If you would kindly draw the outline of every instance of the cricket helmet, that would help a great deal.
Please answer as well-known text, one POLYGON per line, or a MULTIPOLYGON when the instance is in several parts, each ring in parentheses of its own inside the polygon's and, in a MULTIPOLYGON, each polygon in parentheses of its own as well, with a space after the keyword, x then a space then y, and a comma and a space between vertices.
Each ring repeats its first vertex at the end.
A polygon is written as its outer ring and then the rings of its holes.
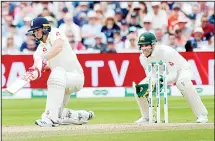
POLYGON ((150 32, 145 32, 141 34, 138 41, 138 45, 147 44, 153 44, 157 42, 156 36, 152 33, 150 32))
POLYGON ((42 17, 36 17, 38 18, 34 18, 31 23, 31 29, 28 30, 28 32, 32 31, 39 28, 43 28, 44 30, 44 32, 50 32, 51 30, 51 26, 46 18, 42 17))

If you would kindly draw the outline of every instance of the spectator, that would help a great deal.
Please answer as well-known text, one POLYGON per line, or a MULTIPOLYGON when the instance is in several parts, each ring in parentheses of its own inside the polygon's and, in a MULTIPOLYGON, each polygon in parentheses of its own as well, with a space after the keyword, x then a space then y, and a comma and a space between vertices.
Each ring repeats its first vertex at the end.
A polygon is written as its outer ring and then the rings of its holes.
POLYGON ((34 40, 27 40, 26 42, 27 46, 26 47, 23 51, 24 54, 31 54, 31 55, 36 51, 37 47, 37 45, 34 40))
MULTIPOLYGON (((125 47, 125 44, 128 44, 130 36, 134 34, 138 37, 138 35, 146 31, 150 31, 157 35, 158 43, 164 44, 162 43, 168 44, 173 47, 178 51, 183 51, 185 50, 184 46, 187 41, 186 47, 193 44, 193 42, 187 40, 195 39, 196 47, 194 45, 194 51, 201 51, 205 50, 210 51, 214 50, 214 2, 193 2, 189 3, 183 2, 147 2, 142 1, 138 2, 52 2, 2 2, 2 47, 6 47, 6 38, 8 33, 12 34, 13 39, 9 38, 9 41, 14 41, 14 46, 22 52, 27 46, 28 40, 32 40, 34 37, 29 35, 25 35, 31 23, 31 18, 39 16, 45 16, 53 27, 59 26, 60 29, 64 31, 67 36, 70 36, 70 43, 77 53, 83 52, 86 53, 91 53, 85 48, 91 49, 96 46, 96 42, 101 40, 101 43, 107 46, 107 37, 110 40, 114 39, 114 47, 118 53, 118 49, 128 51, 125 47), (201 27, 204 33, 203 33, 201 41, 197 42, 197 38, 200 37, 200 31, 191 33, 196 27, 201 27), (92 10, 97 14, 92 17, 89 16, 92 10), (104 37, 100 38, 97 35, 101 32, 103 33, 104 37), (63 20, 66 18, 72 20, 67 23, 63 20), (168 14, 168 19, 164 17, 168 14), (57 19, 52 17, 57 17, 58 21, 57 25, 57 19), (191 35, 194 38, 190 38, 190 33, 191 35), (166 34, 167 32, 171 34, 166 34), (167 30, 165 27, 166 24, 167 30)), ((40 42, 36 42, 37 45, 40 42)))
POLYGON ((10 2, 7 2, 7 1, 2 2, 1 4, 2 4, 1 7, 2 8, 2 14, 4 19, 4 16, 6 16, 6 15, 10 15, 13 17, 12 15, 15 15, 13 14, 11 15, 11 12, 10 12, 10 2))
POLYGON ((130 2, 120 2, 119 4, 123 14, 123 19, 126 19, 127 15, 129 11, 128 4, 130 2))
POLYGON ((207 40, 203 40, 202 36, 203 37, 204 36, 204 32, 202 28, 200 27, 196 27, 194 30, 194 39, 196 40, 197 44, 196 48, 194 48, 194 51, 198 51, 198 50, 202 51, 207 49, 208 47, 208 41, 207 40))
POLYGON ((24 21, 25 25, 18 29, 18 32, 19 36, 24 38, 25 41, 27 39, 25 37, 27 36, 25 36, 29 29, 30 29, 31 23, 31 22, 33 18, 29 16, 25 16, 27 17, 24 17, 24 21))
POLYGON ((17 30, 16 25, 11 25, 9 28, 8 32, 13 36, 14 43, 16 47, 20 47, 20 46, 24 40, 24 39, 22 36, 21 38, 17 30))
POLYGON ((64 23, 64 17, 65 17, 68 12, 69 14, 68 8, 66 7, 64 7, 61 12, 60 15, 61 13, 61 17, 58 21, 58 26, 59 28, 61 24, 64 23))
POLYGON ((161 29, 165 30, 167 29, 168 21, 167 15, 166 11, 162 10, 160 7, 161 3, 159 2, 152 2, 151 4, 153 11, 152 13, 149 13, 150 17, 152 17, 152 27, 153 29, 157 28, 161 28, 161 29))
POLYGON ((117 31, 114 31, 114 42, 116 50, 120 49, 124 49, 124 44, 121 39, 120 31, 119 30, 115 30, 117 31))
POLYGON ((133 32, 129 34, 128 37, 128 38, 125 43, 125 49, 121 51, 124 52, 139 52, 138 46, 137 42, 138 42, 137 38, 138 38, 134 32, 133 32))
POLYGON ((73 18, 75 24, 76 24, 80 27, 81 27, 86 24, 88 23, 88 18, 86 13, 84 12, 80 12, 77 16, 73 18))
POLYGON ((120 25, 121 20, 122 22, 123 14, 121 8, 117 8, 115 11, 115 19, 117 23, 117 25, 120 25))
POLYGON ((51 26, 52 27, 56 28, 58 25, 57 20, 50 16, 46 16, 45 18, 46 18, 51 26))
POLYGON ((41 3, 38 1, 32 1, 30 7, 31 5, 32 10, 33 11, 31 11, 33 16, 31 17, 35 17, 42 13, 42 12, 44 8, 42 4, 43 3, 41 3), (37 9, 35 10, 32 9, 37 9))
POLYGON ((75 24, 76 24, 81 27, 85 24, 87 24, 87 13, 90 11, 89 4, 88 2, 79 2, 79 5, 78 5, 74 14, 75 14, 74 19, 73 19, 75 24))
POLYGON ((154 30, 152 28, 152 18, 148 15, 144 17, 143 22, 144 28, 142 28, 138 31, 138 35, 139 37, 142 33, 146 32, 150 32, 154 33, 154 30))
POLYGON ((147 2, 141 1, 139 3, 140 10, 138 11, 138 15, 140 15, 140 19, 139 23, 142 28, 144 26, 142 20, 143 22, 144 17, 148 14, 148 9, 146 3, 147 2))
MULTIPOLYGON (((165 11, 167 15, 170 13, 168 13, 170 10, 169 6, 167 2, 167 1, 161 1, 161 5, 160 8, 165 11)), ((168 18, 167 21, 168 23, 168 18)))
POLYGON ((44 8, 41 14, 38 15, 38 17, 43 17, 50 16, 55 19, 56 19, 54 14, 51 12, 50 12, 48 8, 44 8))
POLYGON ((47 1, 41 1, 43 2, 39 2, 42 4, 43 8, 49 9, 48 10, 48 11, 52 10, 48 8, 51 7, 51 6, 53 2, 49 1, 51 2, 47 1))
POLYGON ((191 28, 195 29, 193 28, 201 26, 201 19, 204 14, 205 13, 201 10, 201 6, 200 3, 196 2, 197 3, 192 4, 192 13, 188 14, 188 17, 192 20, 193 24, 192 22, 193 25, 191 25, 191 28))
POLYGON ((116 50, 114 42, 114 38, 110 38, 112 37, 108 38, 107 39, 107 46, 106 50, 105 50, 100 53, 117 53, 116 50))
POLYGON ((120 32, 121 30, 120 34, 122 37, 122 39, 120 39, 124 42, 127 38, 128 30, 128 25, 126 21, 127 20, 122 20, 121 23, 120 28, 120 32))
POLYGON ((143 17, 148 14, 148 9, 146 3, 147 2, 141 1, 139 1, 140 9, 140 16, 144 16, 143 17))
POLYGON ((8 32, 11 25, 13 25, 13 17, 10 15, 6 15, 4 16, 3 17, 2 33, 2 36, 6 36, 7 32, 8 32))
POLYGON ((214 24, 215 16, 214 12, 210 17, 209 15, 208 21, 210 24, 214 24))
POLYGON ((27 48, 27 43, 29 40, 33 40, 35 43, 37 48, 38 44, 39 46, 39 41, 35 41, 35 37, 31 34, 33 33, 28 32, 24 35, 26 36, 26 40, 22 43, 20 48, 20 52, 24 52, 22 51, 27 48))
POLYGON ((77 13, 82 12, 84 12, 86 15, 88 13, 90 9, 89 4, 89 2, 79 2, 78 7, 76 7, 76 11, 77 13))
POLYGON ((188 39, 190 38, 192 31, 192 29, 190 27, 186 26, 187 22, 188 22, 186 18, 184 17, 179 17, 178 19, 177 26, 174 28, 177 28, 181 30, 183 35, 188 39))
POLYGON ((138 28, 142 28, 141 24, 142 18, 143 16, 144 18, 144 9, 143 5, 140 5, 139 2, 133 2, 131 8, 130 8, 128 13, 126 19, 130 26, 136 26, 138 28))
MULTIPOLYGON (((168 41, 167 45, 177 50, 178 52, 178 47, 176 43, 176 38, 174 34, 169 33, 168 36, 168 41)), ((179 51, 180 51, 180 50, 179 49, 179 51)))
MULTIPOLYGON (((200 18, 202 14, 200 14, 200 5, 197 3, 193 3, 195 4, 191 4, 192 9, 191 13, 186 13, 186 12, 181 10, 182 14, 183 12, 184 14, 187 18, 189 18, 191 23, 190 24, 190 28, 194 29, 194 28, 200 24, 200 18)), ((186 10, 190 8, 186 8, 185 6, 184 10, 186 10)))
POLYGON ((68 13, 67 13, 64 18, 64 22, 66 23, 61 24, 59 28, 66 36, 67 32, 71 32, 76 34, 74 34, 75 38, 75 41, 81 41, 81 31, 80 27, 73 22, 73 20, 72 16, 68 13))
POLYGON ((21 2, 20 4, 15 7, 14 12, 15 13, 16 13, 14 16, 14 24, 19 28, 23 26, 24 24, 24 20, 23 22, 24 17, 30 14, 32 14, 33 18, 35 15, 33 14, 32 13, 32 8, 30 4, 28 3, 30 2, 21 2))
POLYGON ((168 28, 169 32, 173 33, 176 25, 178 21, 178 17, 181 16, 183 16, 182 12, 180 12, 180 6, 178 4, 174 4, 173 6, 173 10, 170 14, 168 18, 168 28))
POLYGON ((89 11, 88 14, 88 24, 83 25, 83 27, 81 29, 81 37, 82 35, 84 45, 88 48, 88 47, 93 48, 91 47, 95 46, 95 38, 96 34, 101 32, 102 25, 97 23, 96 18, 97 20, 96 13, 95 11, 89 11))
POLYGON ((159 28, 156 28, 154 31, 155 34, 157 38, 157 44, 164 44, 164 41, 166 34, 165 35, 163 29, 159 28))
POLYGON ((134 13, 131 13, 131 17, 129 22, 129 26, 134 26, 140 29, 141 28, 143 27, 139 24, 138 16, 136 12, 132 12, 134 13))
POLYGON ((96 14, 95 23, 103 26, 104 23, 103 18, 104 20, 103 16, 104 15, 102 15, 97 12, 96 14))
POLYGON ((96 43, 94 47, 93 48, 93 49, 98 50, 101 52, 105 52, 106 48, 107 50, 107 45, 102 42, 103 34, 104 33, 98 33, 97 35, 96 33, 95 41, 96 39, 96 43))
POLYGON ((119 2, 113 1, 107 1, 107 8, 110 9, 115 9, 119 7, 119 2))
POLYGON ((114 16, 112 13, 107 13, 105 20, 104 25, 101 30, 101 32, 103 32, 106 36, 107 38, 111 38, 109 37, 113 38, 113 34, 115 30, 120 30, 119 26, 117 25, 115 21, 114 16))
POLYGON ((7 54, 12 55, 19 54, 20 53, 17 46, 16 46, 14 42, 14 38, 13 35, 9 34, 3 39, 3 42, 7 44, 4 44, 3 44, 2 48, 3 46, 2 53, 3 54, 7 54))
POLYGON ((86 50, 86 48, 82 43, 79 39, 79 41, 75 39, 75 34, 71 31, 67 32, 66 31, 66 35, 68 39, 72 49, 76 52, 80 51, 81 50, 86 50))
POLYGON ((208 38, 206 38, 208 34, 211 34, 211 32, 213 36, 214 34, 214 25, 209 23, 208 24, 208 20, 207 16, 203 16, 201 19, 201 26, 204 32, 203 35, 204 40, 208 40, 208 38))
POLYGON ((210 50, 212 49, 208 47, 208 41, 202 40, 203 33, 204 33, 202 28, 200 27, 196 27, 194 30, 194 38, 189 39, 186 43, 185 45, 186 51, 203 51, 210 50))
POLYGON ((103 24, 104 12, 102 8, 100 3, 96 3, 98 4, 95 4, 93 9, 96 13, 97 17, 101 24, 102 22, 103 24))
POLYGON ((187 40, 185 36, 182 34, 182 30, 180 29, 176 29, 175 32, 176 41, 176 45, 178 46, 177 50, 180 51, 185 51, 184 46, 187 40))
POLYGON ((96 3, 98 4, 95 4, 93 9, 95 12, 103 17, 104 15, 104 13, 100 3, 96 3))
MULTIPOLYGON (((131 28, 130 26, 128 30, 130 35, 131 33, 134 34, 136 35, 134 36, 138 36, 138 29, 136 27, 132 26, 131 28)), ((128 36, 129 36, 129 35, 128 34, 128 36)))

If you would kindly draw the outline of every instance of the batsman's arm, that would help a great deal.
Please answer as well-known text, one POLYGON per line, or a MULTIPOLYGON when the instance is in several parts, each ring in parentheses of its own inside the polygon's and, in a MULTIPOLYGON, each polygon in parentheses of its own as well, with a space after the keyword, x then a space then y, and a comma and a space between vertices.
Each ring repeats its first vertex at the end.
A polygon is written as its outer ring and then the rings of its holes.
POLYGON ((64 34, 63 35, 59 29, 55 29, 57 30, 53 30, 50 34, 50 38, 49 40, 51 44, 51 48, 50 49, 45 55, 44 53, 44 58, 46 58, 46 60, 49 60, 53 58, 59 54, 63 49, 64 45, 64 40, 65 42, 67 37, 64 34))
POLYGON ((38 68, 40 71, 41 73, 43 71, 45 67, 48 67, 48 63, 47 59, 44 58, 44 52, 43 51, 44 47, 40 44, 37 49, 33 56, 34 60, 34 64, 33 64, 32 68, 38 68))
POLYGON ((24 75, 20 77, 14 82, 9 86, 6 89, 7 92, 11 94, 15 94, 17 92, 27 84, 31 81, 33 81, 39 78, 40 76, 41 78, 41 73, 43 65, 43 60, 41 56, 43 54, 42 47, 43 46, 39 45, 36 51, 33 56, 34 60, 34 63, 32 67, 28 68, 28 69, 25 74, 22 74, 24 75))
POLYGON ((45 58, 48 60, 52 59, 53 58, 59 54, 63 49, 64 44, 64 40, 60 38, 56 40, 55 40, 53 44, 53 46, 48 53, 45 54, 44 57, 45 58))

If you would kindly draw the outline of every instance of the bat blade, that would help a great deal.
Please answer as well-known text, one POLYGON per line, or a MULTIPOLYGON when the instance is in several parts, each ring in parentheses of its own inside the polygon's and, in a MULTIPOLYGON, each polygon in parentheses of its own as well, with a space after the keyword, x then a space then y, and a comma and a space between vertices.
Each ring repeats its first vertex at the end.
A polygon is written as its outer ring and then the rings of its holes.
POLYGON ((7 92, 11 94, 15 94, 17 92, 26 85, 32 80, 32 73, 31 72, 27 72, 20 78, 19 78, 13 83, 8 87, 6 89, 7 92))
POLYGON ((11 94, 14 94, 22 88, 29 82, 25 80, 24 80, 20 78, 18 79, 8 87, 6 89, 7 92, 11 94))

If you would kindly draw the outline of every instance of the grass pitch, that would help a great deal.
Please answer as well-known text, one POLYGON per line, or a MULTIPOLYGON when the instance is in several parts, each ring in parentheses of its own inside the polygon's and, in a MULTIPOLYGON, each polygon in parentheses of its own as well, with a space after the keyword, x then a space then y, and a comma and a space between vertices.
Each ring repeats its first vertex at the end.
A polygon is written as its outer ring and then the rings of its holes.
POLYGON ((194 123, 196 119, 187 103, 183 97, 169 97, 169 120, 170 124, 144 125, 131 124, 140 117, 140 113, 134 97, 124 98, 105 98, 71 99, 67 107, 74 109, 79 109, 94 110, 96 117, 90 121, 88 125, 77 126, 77 125, 62 126, 55 128, 41 128, 34 125, 34 121, 40 118, 41 113, 44 111, 45 103, 45 99, 7 99, 2 100, 2 109, 3 141, 72 141, 121 141, 158 141, 162 140, 169 141, 214 141, 214 96, 201 96, 202 100, 209 112, 209 124, 196 124, 194 123))

